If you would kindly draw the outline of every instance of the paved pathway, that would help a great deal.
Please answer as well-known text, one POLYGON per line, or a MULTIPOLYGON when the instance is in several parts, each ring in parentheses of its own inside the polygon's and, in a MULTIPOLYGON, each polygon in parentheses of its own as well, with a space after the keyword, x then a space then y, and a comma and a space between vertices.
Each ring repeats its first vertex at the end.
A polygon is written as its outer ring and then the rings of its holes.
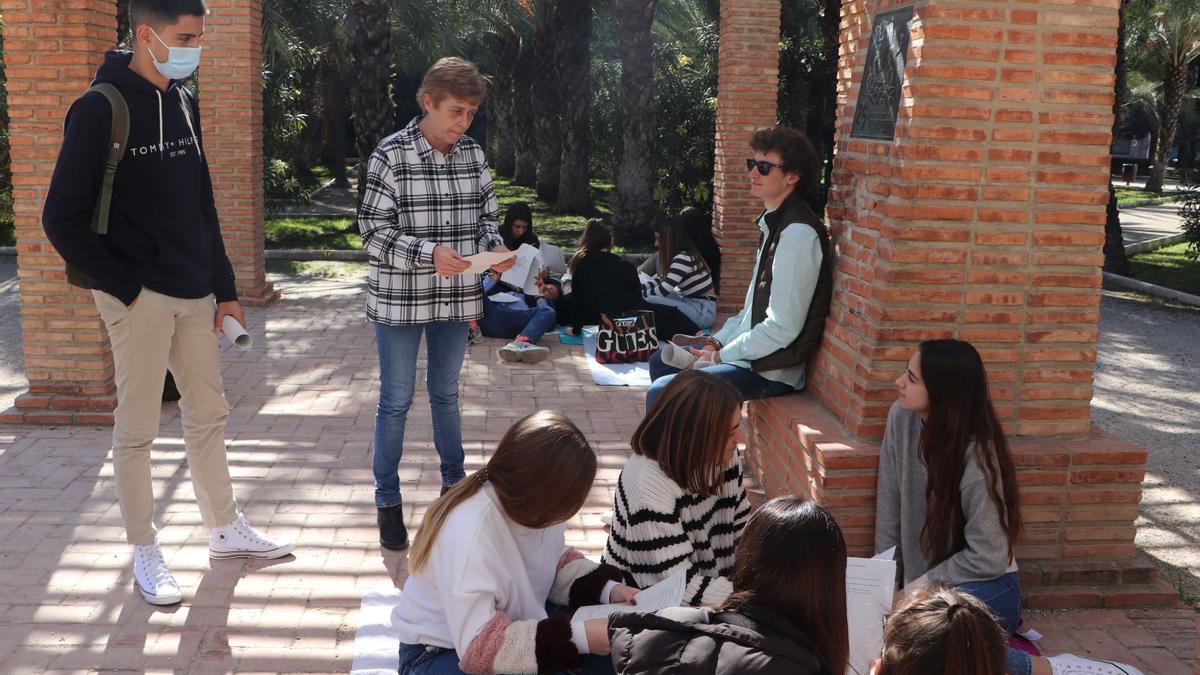
MULTIPOLYGON (((345 672, 349 667, 360 599, 366 591, 404 579, 405 555, 381 552, 377 544, 368 458, 378 377, 372 335, 362 318, 362 287, 358 282, 276 277, 286 301, 247 312, 256 347, 248 354, 225 350, 223 371, 233 412, 229 421, 230 460, 237 496, 251 521, 299 543, 295 557, 267 564, 210 560, 184 463, 176 408, 164 405, 163 432, 156 445, 155 483, 164 552, 184 589, 185 601, 176 608, 151 608, 132 589, 130 554, 122 539, 105 428, 0 427, 0 659, 5 673, 89 670, 207 672, 345 672)), ((606 538, 599 521, 628 452, 627 443, 640 414, 642 391, 593 386, 581 354, 550 339, 551 359, 535 366, 499 362, 494 339, 470 348, 463 375, 464 438, 469 471, 478 468, 501 433, 523 413, 543 406, 564 410, 583 430, 599 452, 601 470, 590 500, 572 523, 570 541, 595 556, 606 538)), ((1048 636, 1044 645, 1049 652, 1072 650, 1128 659, 1160 675, 1189 673, 1194 655, 1195 614, 1190 610, 1032 612, 1030 623, 1048 636)), ((410 446, 402 470, 410 522, 417 522, 439 485, 425 393, 419 391, 409 429, 410 446)))
POLYGON ((1142 207, 1134 209, 1124 209, 1120 213, 1123 237, 1126 246, 1136 243, 1180 233, 1182 228, 1177 205, 1167 204, 1155 206, 1142 207))

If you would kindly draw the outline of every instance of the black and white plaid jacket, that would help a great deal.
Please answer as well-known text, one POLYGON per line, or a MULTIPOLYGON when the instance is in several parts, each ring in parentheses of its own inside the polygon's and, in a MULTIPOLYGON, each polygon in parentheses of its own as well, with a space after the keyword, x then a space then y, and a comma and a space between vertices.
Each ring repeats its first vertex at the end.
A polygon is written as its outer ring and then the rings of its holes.
POLYGON ((432 254, 437 244, 452 247, 464 256, 490 250, 504 243, 497 230, 499 208, 482 148, 465 134, 444 157, 432 148, 418 128, 419 116, 400 131, 382 140, 368 162, 367 184, 357 221, 369 259, 367 314, 369 321, 393 325, 416 324, 438 321, 466 321, 482 317, 481 279, 479 274, 464 274, 446 278, 435 273, 432 254))

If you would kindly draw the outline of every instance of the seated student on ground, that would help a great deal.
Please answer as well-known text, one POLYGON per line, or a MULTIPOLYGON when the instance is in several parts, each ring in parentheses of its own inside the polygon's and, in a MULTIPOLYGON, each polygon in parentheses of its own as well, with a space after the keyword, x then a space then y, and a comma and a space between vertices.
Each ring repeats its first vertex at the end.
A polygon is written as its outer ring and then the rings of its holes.
POLYGON ((726 600, 733 588, 728 578, 733 569, 735 547, 750 510, 743 487, 741 465, 737 455, 737 445, 743 439, 741 401, 732 386, 699 370, 681 372, 647 413, 630 441, 633 453, 619 476, 610 534, 601 560, 624 571, 626 583, 643 589, 679 573, 687 573, 684 604, 716 605, 726 600))
POLYGON ((669 608, 652 614, 620 613, 609 620, 614 669, 621 675, 684 673, 699 675, 841 675, 846 672, 849 651, 845 584, 846 546, 840 527, 826 510, 799 497, 789 496, 771 499, 750 517, 737 546, 735 568, 731 578, 735 591, 719 608, 669 608))
POLYGON ((561 283, 547 276, 538 278, 539 296, 526 295, 521 289, 513 289, 499 281, 494 274, 483 278, 483 316, 479 321, 479 326, 484 336, 513 340, 499 350, 499 356, 506 361, 537 363, 548 357, 549 349, 537 344, 545 333, 554 329, 557 323, 556 303, 561 296, 561 283), (515 300, 511 302, 502 302, 496 297, 503 298, 502 293, 515 300))
MULTIPOLYGON (((804 388, 808 362, 819 347, 832 295, 832 277, 828 235, 822 220, 814 211, 821 163, 812 145, 800 131, 785 127, 757 130, 749 144, 754 153, 747 163, 751 194, 761 201, 764 210, 757 220, 763 239, 741 312, 727 320, 717 333, 684 351, 665 348, 650 360, 650 374, 654 381, 647 393, 647 409, 661 393, 672 374, 689 367, 707 366, 710 373, 731 383, 745 400, 778 396, 804 388)), ((673 335, 660 330, 660 345, 673 335)))
MULTIPOLYGON (((908 363, 905 372, 896 380, 898 399, 889 412, 878 468, 875 546, 877 553, 896 546, 906 594, 928 584, 951 586, 982 599, 1010 636, 1020 624, 1021 596, 1013 547, 1022 528, 1017 480, 1007 441, 990 398, 985 368, 976 348, 964 341, 947 339, 922 342, 908 363)), ((1134 672, 1117 670, 1067 670, 1077 657, 1066 655, 1047 660, 1011 647, 1008 651, 1008 671, 1011 675, 1134 672)))
POLYGON ((539 247, 540 242, 534 230, 531 210, 528 204, 523 202, 517 202, 509 206, 503 220, 498 229, 506 247, 512 251, 516 251, 523 243, 535 247, 539 247))
POLYGON ((456 485, 430 507, 412 546, 409 559, 409 574, 395 615, 400 639, 400 674, 409 675, 456 673, 553 673, 583 667, 585 672, 612 672, 609 660, 585 655, 609 653, 605 619, 573 625, 569 614, 556 612, 553 606, 578 606, 608 602, 630 602, 637 591, 619 583, 620 571, 588 561, 565 543, 566 521, 580 510, 592 486, 597 464, 594 453, 579 429, 560 413, 541 411, 523 418, 505 433, 485 467, 456 485))
POLYGON ((613 244, 611 231, 601 219, 588 219, 575 252, 568 264, 570 290, 559 305, 559 321, 568 325, 573 334, 580 334, 584 325, 599 324, 601 313, 614 318, 637 310, 648 309, 654 311, 658 335, 670 335, 676 332, 694 332, 699 329, 677 308, 660 305, 651 305, 643 299, 640 283, 635 266, 610 251, 613 244))
MULTIPOLYGON (((721 254, 719 245, 713 236, 711 218, 695 207, 689 206, 680 210, 676 219, 683 224, 684 231, 695 245, 705 262, 712 277, 714 289, 719 292, 720 282, 721 254)), ((649 276, 655 276, 659 273, 658 255, 651 255, 638 267, 639 271, 649 276)), ((655 230, 655 250, 659 250, 660 242, 659 228, 655 230)))
POLYGON ((870 675, 923 675, 931 673, 942 675, 1005 675, 1007 666, 1006 641, 1002 628, 982 601, 968 593, 948 587, 926 586, 908 596, 886 621, 883 654, 873 665, 870 675))
POLYGON ((700 328, 710 328, 716 316, 717 298, 712 276, 706 262, 684 229, 682 221, 678 218, 667 221, 658 231, 659 244, 657 254, 660 270, 666 270, 665 274, 656 275, 642 283, 642 292, 647 302, 657 305, 665 305, 677 308, 700 328))

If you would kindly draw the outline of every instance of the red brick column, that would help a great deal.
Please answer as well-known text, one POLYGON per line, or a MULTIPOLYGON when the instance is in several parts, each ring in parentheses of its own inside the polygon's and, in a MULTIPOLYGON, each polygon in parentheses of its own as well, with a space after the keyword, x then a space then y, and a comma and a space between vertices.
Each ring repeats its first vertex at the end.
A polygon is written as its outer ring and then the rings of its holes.
POLYGON ((721 4, 717 111, 716 120, 714 191, 714 226, 722 254, 722 281, 718 316, 725 317, 740 310, 753 268, 760 236, 754 221, 762 209, 761 202, 750 195, 744 159, 751 155, 749 140, 754 130, 775 125, 776 120, 779 56, 776 47, 780 31, 780 3, 776 0, 724 0, 721 4))
POLYGON ((280 295, 265 278, 264 249, 263 140, 261 54, 262 0, 208 0, 211 13, 206 20, 206 38, 204 55, 199 72, 199 92, 204 139, 226 249, 235 271, 240 299, 244 304, 264 304, 280 295))
POLYGON ((46 239, 41 227, 41 209, 62 140, 62 123, 69 105, 87 88, 105 49, 112 48, 116 31, 116 3, 95 1, 65 3, 54 0, 0 0, 0 9, 5 21, 5 51, 12 159, 13 190, 26 373, 31 388, 16 401, 16 407, 0 415, 2 422, 61 423, 109 423, 115 402, 112 361, 106 337, 90 294, 71 287, 65 281, 62 261, 46 239))
POLYGON ((850 0, 843 7, 837 158, 828 214, 838 250, 833 312, 810 382, 811 389, 854 435, 881 437, 896 375, 920 339, 955 336, 975 343, 987 363, 999 411, 1009 430, 1024 436, 1082 435, 1088 433, 1099 309, 1117 21, 1116 2, 1067 4, 1051 0, 1029 0, 1009 5, 952 0, 916 3, 899 119, 893 141, 872 141, 850 136, 870 34, 871 12, 914 3, 850 0))

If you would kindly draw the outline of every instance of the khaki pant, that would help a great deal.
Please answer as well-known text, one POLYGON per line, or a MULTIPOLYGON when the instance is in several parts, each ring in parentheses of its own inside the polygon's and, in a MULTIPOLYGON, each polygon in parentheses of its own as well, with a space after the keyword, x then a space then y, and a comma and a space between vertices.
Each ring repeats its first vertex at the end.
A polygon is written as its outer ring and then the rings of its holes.
POLYGON ((110 294, 93 290, 93 296, 112 344, 118 403, 114 414, 113 457, 116 483, 128 541, 133 544, 147 544, 155 542, 154 508, 150 450, 159 429, 164 379, 169 366, 182 396, 180 406, 187 460, 203 523, 210 528, 230 523, 237 517, 223 436, 229 410, 220 373, 218 338, 213 329, 215 307, 212 295, 202 299, 178 299, 144 288, 131 310, 110 294))

